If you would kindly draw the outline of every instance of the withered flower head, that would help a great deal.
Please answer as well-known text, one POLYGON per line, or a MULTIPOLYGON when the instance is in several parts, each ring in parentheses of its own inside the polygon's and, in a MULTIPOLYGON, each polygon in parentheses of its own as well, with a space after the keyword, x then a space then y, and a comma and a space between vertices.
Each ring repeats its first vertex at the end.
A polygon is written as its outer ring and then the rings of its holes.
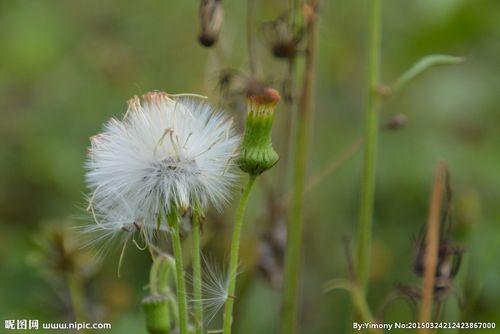
POLYGON ((199 13, 200 23, 200 28, 199 41, 203 46, 208 47, 212 46, 218 39, 223 20, 223 12, 221 2, 221 0, 201 0, 199 13))

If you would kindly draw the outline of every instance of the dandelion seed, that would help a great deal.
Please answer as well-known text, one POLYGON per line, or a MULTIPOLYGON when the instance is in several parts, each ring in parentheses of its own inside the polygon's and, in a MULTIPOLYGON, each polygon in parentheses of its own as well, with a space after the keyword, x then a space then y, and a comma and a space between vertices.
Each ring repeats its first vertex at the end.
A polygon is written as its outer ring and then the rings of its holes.
MULTIPOLYGON (((202 290, 202 297, 201 301, 205 315, 204 319, 207 324, 212 321, 223 306, 228 298, 232 298, 227 295, 227 290, 229 279, 227 272, 224 267, 218 264, 214 258, 208 257, 202 255, 203 264, 202 269, 202 280, 201 284, 202 290)), ((188 275, 187 278, 193 285, 193 278, 188 275)), ((200 300, 192 298, 190 301, 194 303, 200 300)))
POLYGON ((168 227, 156 223, 172 210, 185 210, 195 204, 203 208, 210 204, 219 209, 229 201, 231 191, 239 177, 233 166, 231 158, 238 146, 239 137, 234 133, 231 120, 221 113, 213 110, 211 106, 201 99, 182 97, 174 98, 162 92, 152 92, 144 94, 142 100, 135 96, 128 103, 128 109, 122 120, 112 119, 106 123, 102 133, 91 138, 91 146, 89 150, 89 158, 86 164, 86 181, 90 190, 89 209, 97 224, 90 227, 84 227, 84 231, 91 234, 101 233, 89 243, 118 239, 123 243, 138 234, 146 245, 150 244, 161 231, 168 232, 168 227))
POLYGON ((113 246, 122 245, 121 260, 129 242, 133 243, 139 249, 144 250, 145 246, 141 246, 138 244, 149 245, 161 235, 169 232, 168 227, 163 225, 159 227, 153 222, 146 223, 143 218, 135 215, 132 210, 123 199, 118 200, 119 204, 112 207, 105 208, 97 206, 90 198, 88 209, 91 213, 94 223, 75 227, 82 235, 84 239, 83 248, 92 247, 97 247, 96 258, 99 260, 105 257, 113 246))

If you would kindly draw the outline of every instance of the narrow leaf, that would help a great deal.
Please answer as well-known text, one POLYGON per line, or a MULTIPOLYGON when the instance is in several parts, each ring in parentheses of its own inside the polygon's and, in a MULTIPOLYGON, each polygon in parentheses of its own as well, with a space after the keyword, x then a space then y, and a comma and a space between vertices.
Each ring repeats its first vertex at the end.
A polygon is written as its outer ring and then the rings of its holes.
POLYGON ((439 65, 453 65, 463 63, 466 59, 462 57, 451 56, 447 55, 429 55, 424 57, 419 60, 398 79, 392 86, 393 92, 397 92, 417 76, 422 73, 429 68, 439 65))

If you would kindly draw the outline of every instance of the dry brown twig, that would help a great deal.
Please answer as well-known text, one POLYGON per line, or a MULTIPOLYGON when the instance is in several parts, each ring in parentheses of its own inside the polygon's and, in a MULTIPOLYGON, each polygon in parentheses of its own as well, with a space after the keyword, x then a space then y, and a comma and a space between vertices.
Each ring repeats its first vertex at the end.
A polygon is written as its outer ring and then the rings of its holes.
MULTIPOLYGON (((425 256, 424 260, 425 268, 423 284, 422 297, 419 320, 422 324, 431 321, 436 269, 438 258, 440 219, 447 169, 445 161, 439 161, 436 168, 435 178, 430 203, 426 233, 425 256)), ((419 331, 420 334, 424 334, 429 333, 429 329, 424 326, 419 331)))

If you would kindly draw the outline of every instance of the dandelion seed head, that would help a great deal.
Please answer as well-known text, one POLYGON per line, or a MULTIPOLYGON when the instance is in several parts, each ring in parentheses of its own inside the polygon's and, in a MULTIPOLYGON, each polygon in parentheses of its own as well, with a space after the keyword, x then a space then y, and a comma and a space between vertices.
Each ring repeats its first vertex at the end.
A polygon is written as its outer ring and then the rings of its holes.
POLYGON ((137 229, 140 225, 147 243, 154 236, 158 221, 164 214, 173 210, 185 210, 190 207, 197 206, 204 208, 210 204, 220 209, 228 202, 231 192, 239 177, 235 170, 233 161, 238 148, 239 138, 234 132, 231 120, 223 114, 214 110, 210 105, 201 99, 185 98, 171 98, 168 94, 161 92, 150 92, 143 95, 142 99, 135 97, 128 101, 128 110, 122 119, 112 119, 105 124, 102 133, 92 137, 86 164, 86 183, 90 190, 89 201, 89 208, 98 224, 89 230, 101 230, 111 233, 137 229))

